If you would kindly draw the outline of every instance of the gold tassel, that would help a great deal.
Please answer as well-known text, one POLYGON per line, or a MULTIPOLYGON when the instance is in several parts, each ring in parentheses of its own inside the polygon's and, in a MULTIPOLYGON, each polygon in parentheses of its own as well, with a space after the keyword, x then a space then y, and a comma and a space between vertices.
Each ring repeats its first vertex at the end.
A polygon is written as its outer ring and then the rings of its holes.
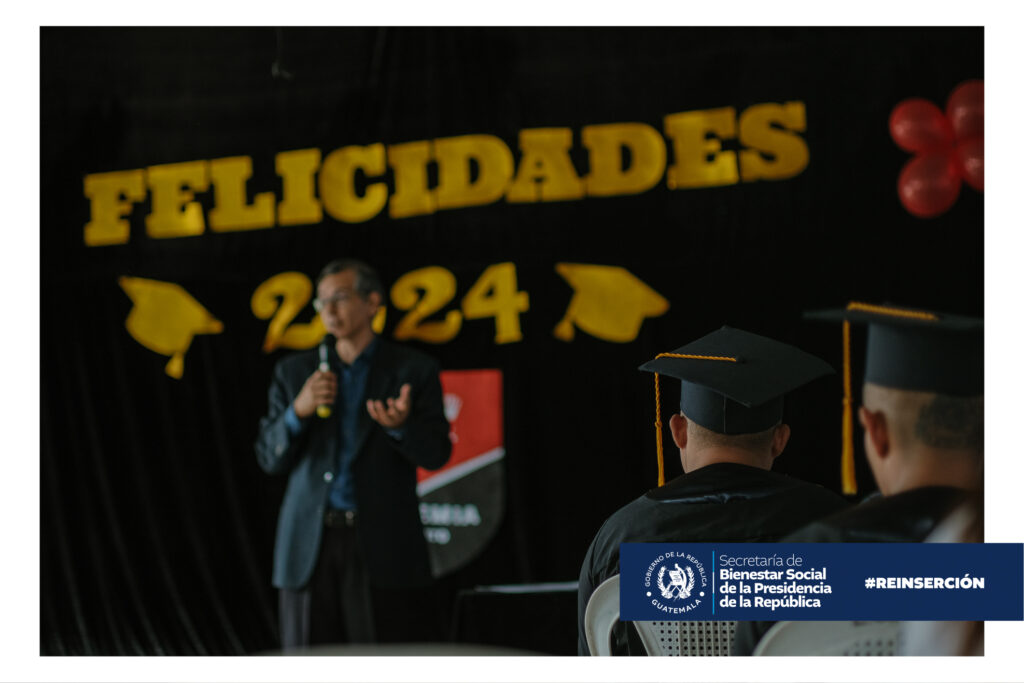
POLYGON ((665 482, 664 477, 664 462, 663 449, 662 426, 660 414, 660 397, 659 374, 654 372, 656 411, 656 421, 655 419, 658 474, 658 487, 663 486, 665 482))
POLYGON ((843 383, 844 387, 843 406, 842 439, 841 468, 842 491, 846 495, 852 495, 857 493, 857 488, 854 463, 852 403, 850 357, 850 321, 843 321, 843 383))
MULTIPOLYGON (((664 472, 664 460, 663 447, 662 424, 660 414, 660 396, 659 373, 655 372, 654 375, 656 410, 656 418, 655 422, 656 432, 656 442, 658 466, 658 487, 665 485, 664 472)), ((707 360, 733 362, 737 362, 737 358, 731 357, 687 354, 664 353, 656 355, 655 360, 666 357, 684 359, 707 360)))
MULTIPOLYGON (((853 437, 853 426, 850 357, 850 321, 843 321, 843 380, 844 384, 841 463, 841 472, 842 490, 845 495, 852 495, 858 493, 855 475, 853 437)), ((862 302, 849 302, 846 308, 850 311, 860 311, 883 315, 929 321, 939 321, 939 316, 930 312, 876 305, 862 302)))

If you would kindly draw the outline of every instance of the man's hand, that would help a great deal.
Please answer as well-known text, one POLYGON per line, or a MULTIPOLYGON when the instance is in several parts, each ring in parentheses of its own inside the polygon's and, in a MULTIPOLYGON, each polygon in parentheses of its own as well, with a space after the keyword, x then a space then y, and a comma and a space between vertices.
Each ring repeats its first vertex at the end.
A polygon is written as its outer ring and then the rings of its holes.
POLYGON ((329 371, 317 370, 307 379, 293 403, 293 408, 297 416, 302 419, 312 416, 315 412, 318 405, 333 405, 337 391, 337 379, 335 374, 329 371))
POLYGON ((387 398, 386 402, 378 400, 367 400, 367 409, 371 418, 384 427, 390 429, 400 428, 407 418, 411 407, 410 395, 412 387, 407 383, 402 385, 399 396, 395 398, 387 398))

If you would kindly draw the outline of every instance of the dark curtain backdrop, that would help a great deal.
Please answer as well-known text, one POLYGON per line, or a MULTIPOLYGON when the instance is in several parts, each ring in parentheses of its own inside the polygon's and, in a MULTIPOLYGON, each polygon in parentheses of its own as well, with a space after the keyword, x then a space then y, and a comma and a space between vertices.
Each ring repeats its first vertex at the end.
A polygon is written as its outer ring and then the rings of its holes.
MULTIPOLYGON (((277 272, 298 271, 312 277, 328 259, 349 254, 375 263, 388 285, 407 272, 433 264, 453 272, 458 286, 452 309, 489 265, 512 261, 530 309, 520 315, 522 341, 496 345, 494 319, 465 320, 457 337, 442 345, 413 341, 449 369, 498 368, 504 373, 507 510, 497 536, 475 560, 443 581, 446 591, 483 584, 574 580, 591 537, 609 513, 655 484, 653 378, 635 370, 640 363, 726 324, 793 342, 839 366, 840 330, 801 321, 801 311, 857 299, 981 315, 983 300, 983 196, 965 186, 957 203, 938 219, 914 219, 898 202, 895 180, 908 155, 893 144, 886 129, 889 113, 900 100, 918 95, 940 104, 964 80, 983 77, 982 29, 763 29, 121 28, 43 28, 41 38, 41 653, 46 654, 243 654, 276 647, 276 597, 269 584, 273 534, 284 482, 258 470, 252 448, 273 364, 288 350, 261 351, 267 324, 248 308, 254 288, 277 272), (697 189, 668 189, 664 180, 642 194, 532 203, 504 202, 392 220, 386 209, 366 223, 343 223, 326 214, 320 223, 155 240, 144 230, 149 198, 133 206, 128 243, 86 247, 82 229, 91 217, 82 182, 87 175, 180 162, 248 155, 254 163, 247 193, 282 192, 274 155, 289 150, 397 143, 471 134, 496 135, 520 158, 517 136, 524 128, 565 127, 574 131, 571 158, 580 177, 588 170, 580 129, 593 124, 640 121, 663 133, 663 117, 682 111, 803 101, 809 165, 793 178, 697 189), (645 319, 635 340, 616 344, 578 330, 570 343, 552 335, 574 292, 554 268, 562 262, 623 267, 671 302, 666 314, 645 319), (132 301, 117 283, 123 275, 177 283, 225 325, 222 332, 193 338, 179 380, 164 373, 167 357, 142 346, 125 331, 132 301)), ((794 438, 776 468, 837 490, 841 385, 838 375, 797 391, 786 407, 794 438)), ((861 494, 871 490, 870 475, 858 449, 861 494)), ((667 448, 667 477, 681 473, 673 448, 667 448)), ((679 388, 666 381, 665 406, 677 404, 679 388)), ((212 191, 195 195, 206 212, 213 207, 212 191)), ((401 312, 391 309, 384 335, 391 335, 401 312)))

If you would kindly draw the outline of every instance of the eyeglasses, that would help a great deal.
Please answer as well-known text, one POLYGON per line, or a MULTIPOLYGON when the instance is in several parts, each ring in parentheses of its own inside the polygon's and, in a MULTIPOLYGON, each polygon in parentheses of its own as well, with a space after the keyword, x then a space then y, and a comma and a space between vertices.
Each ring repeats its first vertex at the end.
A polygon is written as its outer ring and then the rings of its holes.
POLYGON ((343 292, 336 293, 336 294, 327 299, 314 298, 313 303, 313 307, 318 313, 326 308, 338 305, 344 305, 357 296, 354 292, 343 292))

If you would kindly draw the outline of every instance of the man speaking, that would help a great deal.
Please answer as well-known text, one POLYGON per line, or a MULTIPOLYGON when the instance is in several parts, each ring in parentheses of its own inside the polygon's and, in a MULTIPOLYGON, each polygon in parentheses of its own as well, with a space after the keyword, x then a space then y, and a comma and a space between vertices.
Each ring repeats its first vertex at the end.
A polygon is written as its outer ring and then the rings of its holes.
POLYGON ((268 396, 268 412, 261 421, 255 448, 260 468, 271 474, 287 474, 289 478, 278 520, 273 563, 273 584, 280 590, 279 613, 283 649, 330 643, 408 642, 441 639, 427 549, 418 510, 416 468, 438 469, 450 456, 449 426, 445 418, 437 362, 424 354, 376 337, 371 324, 384 296, 377 272, 362 262, 344 258, 327 264, 317 278, 315 306, 329 335, 319 349, 291 354, 276 364, 268 396))

